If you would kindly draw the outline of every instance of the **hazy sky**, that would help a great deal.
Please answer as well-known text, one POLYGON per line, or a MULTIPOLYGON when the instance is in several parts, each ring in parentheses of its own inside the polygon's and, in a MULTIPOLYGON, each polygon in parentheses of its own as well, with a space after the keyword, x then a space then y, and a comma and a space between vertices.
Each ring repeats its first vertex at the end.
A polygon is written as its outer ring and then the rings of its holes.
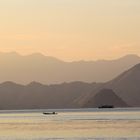
POLYGON ((44 54, 57 57, 58 58, 69 61, 82 59, 86 60, 95 59, 110 59, 122 56, 123 55, 131 53, 135 53, 140 55, 140 0, 0 0, 0 51, 4 52, 11 51, 15 51, 19 52, 23 54, 27 54, 35 52, 41 52, 44 54))

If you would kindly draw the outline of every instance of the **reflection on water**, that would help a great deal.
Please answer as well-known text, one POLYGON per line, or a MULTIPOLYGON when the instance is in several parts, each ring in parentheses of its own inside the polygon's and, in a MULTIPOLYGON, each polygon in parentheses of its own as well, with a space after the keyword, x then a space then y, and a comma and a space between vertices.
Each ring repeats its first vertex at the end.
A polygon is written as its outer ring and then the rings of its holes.
POLYGON ((93 140, 127 140, 125 139, 132 140, 139 140, 140 138, 140 111, 138 110, 133 111, 133 110, 123 110, 113 111, 115 110, 109 111, 98 111, 98 112, 94 110, 92 111, 84 111, 80 110, 76 110, 72 112, 64 111, 59 111, 58 115, 44 115, 39 111, 31 112, 33 111, 23 112, 18 112, 9 113, 3 112, 0 115, 0 140, 21 140, 43 140, 54 139, 59 140, 63 139, 70 140, 88 140, 86 139, 93 140))

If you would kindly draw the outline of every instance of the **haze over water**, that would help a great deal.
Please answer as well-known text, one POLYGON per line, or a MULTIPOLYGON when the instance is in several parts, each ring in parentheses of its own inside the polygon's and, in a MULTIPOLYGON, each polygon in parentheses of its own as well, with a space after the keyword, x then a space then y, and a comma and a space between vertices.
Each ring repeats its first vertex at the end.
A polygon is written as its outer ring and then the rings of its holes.
MULTIPOLYGON (((54 110, 58 112, 58 115, 43 115, 42 113, 44 110, 33 111, 33 110, 27 112, 27 111, 10 113, 11 112, 1 112, 0 117, 0 139, 5 140, 21 140, 35 140, 58 139, 68 139, 76 140, 74 139, 83 140, 90 139, 105 140, 119 140, 123 139, 134 140, 140 140, 140 109, 110 109, 112 110, 87 109, 88 110, 82 109, 84 110, 54 110)), ((53 110, 45 110, 48 111, 55 111, 53 110)))
MULTIPOLYGON (((102 93, 98 90, 106 86, 112 89, 111 95, 117 95, 118 102, 129 101, 131 106, 139 106, 140 80, 140 70, 139 57, 134 57, 134 59, 120 59, 113 61, 115 59, 128 54, 135 54, 140 55, 140 0, 0 0, 0 52, 18 52, 16 53, 0 53, 0 86, 0 109, 36 108, 48 107, 54 104, 54 108, 67 106, 72 103, 74 106, 77 100, 77 106, 82 102, 85 107, 87 102, 91 102, 86 97, 92 98, 91 94, 96 92, 91 90, 90 84, 80 82, 66 83, 58 85, 48 86, 46 84, 69 82, 73 81, 96 82, 105 82, 111 80, 123 72, 138 63, 138 65, 134 67, 113 81, 102 84, 94 83, 93 88, 97 90, 102 104, 102 93), (95 68, 96 62, 91 60, 100 60, 103 59, 103 61, 98 61, 95 68), (51 57, 43 57, 40 53, 51 57), (26 84, 31 83, 27 85, 19 85, 18 83, 26 84), (90 68, 91 64, 95 66, 90 68), (96 70, 98 73, 93 74, 96 70), (24 56, 17 55, 18 53, 24 56), (111 61, 104 61, 105 60, 113 60, 111 61), (84 87, 87 89, 84 92, 84 87), (75 97, 76 94, 80 96, 75 97), (122 95, 120 100, 120 95, 122 95)), ((0 140, 49 140, 54 139, 61 140, 65 139, 72 140, 140 140, 140 108, 134 109, 109 109, 101 110, 97 109, 55 110, 59 114, 55 115, 43 115, 44 110, 15 111, 0 111, 0 140)), ((53 110, 45 110, 52 112, 53 110)), ((129 106, 129 103, 125 104, 129 106)))

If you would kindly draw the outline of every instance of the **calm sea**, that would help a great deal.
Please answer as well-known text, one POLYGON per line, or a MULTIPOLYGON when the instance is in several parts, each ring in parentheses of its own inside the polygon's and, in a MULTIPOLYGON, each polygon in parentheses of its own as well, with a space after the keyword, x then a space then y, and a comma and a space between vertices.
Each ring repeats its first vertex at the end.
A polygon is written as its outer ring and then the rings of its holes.
POLYGON ((0 140, 140 140, 140 108, 127 108, 121 109, 72 109, 44 110, 30 110, 8 111, 0 111, 0 140), (43 115, 43 112, 53 112, 53 111, 57 112, 57 115, 43 115))

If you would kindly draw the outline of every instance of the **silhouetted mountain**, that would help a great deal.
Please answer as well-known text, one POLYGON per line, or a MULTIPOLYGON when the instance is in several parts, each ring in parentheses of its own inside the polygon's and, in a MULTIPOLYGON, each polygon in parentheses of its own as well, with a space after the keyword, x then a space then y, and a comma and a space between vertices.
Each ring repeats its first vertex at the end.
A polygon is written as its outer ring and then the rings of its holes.
POLYGON ((96 88, 89 94, 88 95, 86 99, 81 103, 81 100, 77 101, 80 102, 82 105, 85 101, 85 106, 87 106, 89 101, 90 103, 91 101, 91 100, 95 95, 99 93, 100 90, 107 88, 112 89, 116 94, 119 97, 128 105, 134 107, 140 107, 140 64, 137 64, 137 65, 127 71, 123 73, 119 76, 111 81, 101 85, 97 88, 96 88))
POLYGON ((140 64, 137 64, 137 65, 125 72, 113 80, 107 83, 107 87, 111 87, 111 89, 112 89, 116 92, 118 96, 122 98, 125 102, 132 106, 140 106, 140 64))
POLYGON ((0 109, 31 109, 50 108, 75 108, 79 107, 77 103, 74 102, 78 97, 87 92, 91 92, 94 88, 96 84, 94 83, 91 84, 87 83, 77 82, 69 83, 65 83, 58 85, 48 85, 50 86, 45 85, 35 82, 33 82, 25 86, 16 84, 12 82, 6 82, 1 84, 0 85, 0 109))
POLYGON ((136 107, 140 107, 140 64, 137 64, 137 65, 123 73, 121 75, 114 79, 106 83, 89 83, 79 82, 65 83, 53 85, 44 85, 37 82, 31 82, 30 84, 26 85, 22 85, 11 82, 5 82, 0 84, 0 109, 29 109, 52 108, 68 108, 91 107, 96 107, 101 104, 107 104, 107 103, 115 105, 117 107, 131 106, 136 107), (104 90, 106 89, 111 89, 109 90, 104 90))
POLYGON ((89 108, 94 107, 98 107, 106 105, 110 105, 116 107, 128 107, 128 105, 119 97, 118 97, 114 91, 110 89, 103 89, 100 91, 86 103, 84 107, 91 107, 89 108))
POLYGON ((48 84, 56 84, 66 82, 78 81, 89 82, 105 82, 110 80, 114 78, 126 70, 127 70, 133 66, 138 63, 140 63, 140 57, 139 57, 135 55, 129 55, 116 60, 110 60, 89 61, 67 62, 62 61, 57 59, 53 57, 43 55, 38 53, 30 55, 24 56, 22 56, 14 52, 10 53, 0 53, 0 82, 8 81, 12 81, 17 83, 26 84, 31 82, 32 81, 37 81, 41 83, 48 84))

